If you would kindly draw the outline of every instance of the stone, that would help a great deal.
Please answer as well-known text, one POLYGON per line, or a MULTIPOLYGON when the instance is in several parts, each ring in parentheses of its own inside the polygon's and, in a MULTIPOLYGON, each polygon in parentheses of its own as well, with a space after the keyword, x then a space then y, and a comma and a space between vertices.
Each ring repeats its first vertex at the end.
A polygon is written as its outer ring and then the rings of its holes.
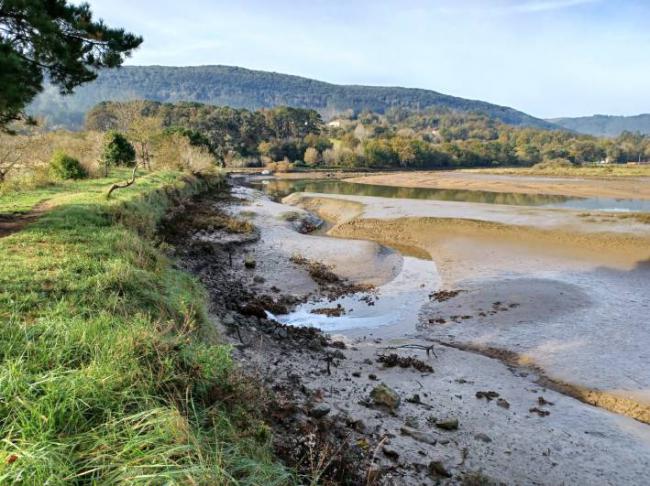
POLYGON ((396 410, 400 406, 401 400, 399 396, 393 389, 382 383, 377 386, 370 392, 370 396, 372 399, 375 405, 382 406, 387 408, 392 411, 396 410))
POLYGON ((508 401, 502 398, 499 398, 497 401, 497 405, 505 409, 509 409, 510 407, 510 405, 508 401))
POLYGON ((478 433, 473 437, 478 440, 482 442, 488 443, 492 442, 492 439, 487 435, 483 433, 478 433))
POLYGON ((399 459, 399 453, 395 450, 389 447, 385 446, 382 449, 383 454, 390 459, 396 461, 399 459))
POLYGON ((439 428, 445 430, 457 430, 459 425, 459 423, 458 419, 454 418, 449 418, 445 419, 439 420, 434 424, 439 428))
POLYGON ((324 403, 321 403, 311 408, 310 412, 309 410, 309 415, 314 418, 319 419, 325 416, 330 413, 331 409, 331 408, 328 404, 324 403))
POLYGON ((346 425, 356 431, 360 433, 362 433, 366 430, 366 426, 364 421, 360 418, 354 417, 349 417, 346 421, 346 425))
POLYGON ((435 477, 439 477, 440 476, 448 478, 452 477, 452 475, 441 461, 431 461, 428 467, 430 474, 435 477))
POLYGON ((437 439, 433 434, 429 433, 422 432, 406 426, 402 426, 400 430, 402 434, 407 435, 411 437, 420 442, 432 445, 436 445, 437 439))
POLYGON ((419 428, 419 422, 417 418, 417 417, 410 415, 405 418, 405 424, 409 427, 416 429, 419 428))

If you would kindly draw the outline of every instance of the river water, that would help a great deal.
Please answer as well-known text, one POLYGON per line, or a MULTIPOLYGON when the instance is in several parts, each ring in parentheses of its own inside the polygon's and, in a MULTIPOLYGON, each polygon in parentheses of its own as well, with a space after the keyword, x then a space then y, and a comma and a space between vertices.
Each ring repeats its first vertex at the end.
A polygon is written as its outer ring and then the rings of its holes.
POLYGON ((448 189, 416 188, 361 184, 339 180, 317 179, 300 179, 296 180, 276 179, 258 179, 250 184, 274 198, 281 198, 295 192, 303 192, 344 195, 366 196, 388 198, 449 201, 538 207, 543 208, 560 208, 590 211, 650 212, 650 200, 599 198, 585 198, 551 195, 448 189))

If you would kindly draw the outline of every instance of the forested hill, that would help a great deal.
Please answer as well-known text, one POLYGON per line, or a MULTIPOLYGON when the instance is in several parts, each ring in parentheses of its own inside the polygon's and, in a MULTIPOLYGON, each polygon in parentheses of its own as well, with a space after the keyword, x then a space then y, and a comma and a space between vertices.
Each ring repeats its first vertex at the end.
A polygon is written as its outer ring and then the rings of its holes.
POLYGON ((73 128, 81 126, 85 112, 101 101, 143 99, 165 102, 194 101, 210 104, 252 109, 267 108, 282 105, 316 109, 327 119, 347 110, 358 112, 365 110, 382 113, 391 108, 423 109, 430 107, 447 108, 464 112, 478 112, 511 125, 524 125, 541 128, 558 128, 547 122, 513 109, 484 102, 450 96, 427 90, 395 87, 349 86, 337 85, 296 76, 224 66, 171 67, 154 66, 128 66, 120 69, 102 71, 96 81, 79 88, 73 96, 61 98, 53 88, 48 88, 31 106, 30 113, 45 116, 51 124, 62 125, 73 128))
POLYGON ((650 114, 642 114, 635 116, 619 116, 597 115, 585 117, 552 119, 548 121, 556 124, 560 126, 577 132, 597 136, 616 137, 625 131, 634 132, 639 132, 643 134, 650 134, 650 114))

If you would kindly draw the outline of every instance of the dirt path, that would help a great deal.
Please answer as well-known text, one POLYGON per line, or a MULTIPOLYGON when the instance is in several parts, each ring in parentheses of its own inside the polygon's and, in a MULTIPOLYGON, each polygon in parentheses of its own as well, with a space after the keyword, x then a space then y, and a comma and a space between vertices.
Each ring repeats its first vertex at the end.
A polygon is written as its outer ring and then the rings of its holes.
POLYGON ((11 235, 21 230, 29 224, 36 221, 39 218, 45 213, 51 209, 51 205, 49 200, 43 200, 33 207, 32 210, 26 213, 0 214, 0 239, 11 235))

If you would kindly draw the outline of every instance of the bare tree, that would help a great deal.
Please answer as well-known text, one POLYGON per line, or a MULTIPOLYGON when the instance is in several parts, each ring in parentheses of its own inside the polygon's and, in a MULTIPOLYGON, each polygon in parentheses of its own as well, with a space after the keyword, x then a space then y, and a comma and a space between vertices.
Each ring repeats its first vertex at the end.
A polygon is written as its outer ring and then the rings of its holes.
POLYGON ((34 143, 36 135, 43 133, 35 126, 24 124, 18 124, 5 131, 0 131, 0 184, 5 183, 10 173, 20 171, 31 167, 34 163, 34 157, 31 157, 29 152, 30 144, 34 143))
POLYGON ((162 121, 160 117, 156 116, 150 116, 146 114, 146 101, 130 101, 132 102, 118 103, 115 108, 117 129, 125 133, 127 137, 135 146, 139 163, 144 168, 151 170, 151 161, 153 157, 152 148, 153 140, 162 133, 162 121))

